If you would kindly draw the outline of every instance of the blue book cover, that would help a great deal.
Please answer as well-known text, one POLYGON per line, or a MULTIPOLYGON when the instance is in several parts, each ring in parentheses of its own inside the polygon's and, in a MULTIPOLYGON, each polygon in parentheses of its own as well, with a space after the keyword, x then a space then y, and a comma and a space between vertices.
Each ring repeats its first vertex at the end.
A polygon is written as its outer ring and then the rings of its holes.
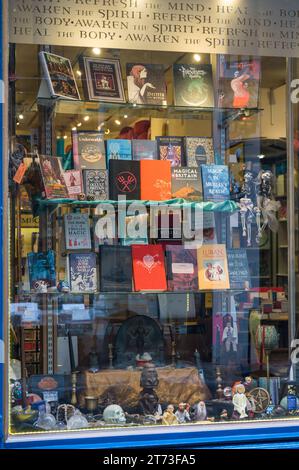
POLYGON ((201 165, 202 175, 203 193, 205 201, 212 201, 217 202, 227 200, 230 198, 230 192, 229 173, 227 165, 201 165))
POLYGON ((132 140, 132 148, 133 160, 156 160, 157 158, 157 142, 152 140, 139 139, 141 140, 135 139, 137 140, 132 140))
POLYGON ((70 288, 72 292, 80 293, 89 292, 97 292, 97 276, 96 253, 74 253, 69 255, 68 262, 69 260, 69 270, 70 288))
POLYGON ((30 283, 30 288, 34 290, 38 290, 41 284, 45 284, 49 287, 55 287, 56 283, 55 254, 53 250, 48 250, 50 251, 44 252, 35 253, 33 252, 28 254, 27 258, 28 262, 29 279, 30 283))
POLYGON ((111 139, 106 141, 107 149, 107 164, 111 159, 118 160, 131 160, 132 158, 132 153, 131 140, 123 139, 111 139))
POLYGON ((230 287, 233 289, 246 289, 250 288, 250 276, 247 255, 246 249, 228 249, 227 252, 228 263, 230 282, 230 287))

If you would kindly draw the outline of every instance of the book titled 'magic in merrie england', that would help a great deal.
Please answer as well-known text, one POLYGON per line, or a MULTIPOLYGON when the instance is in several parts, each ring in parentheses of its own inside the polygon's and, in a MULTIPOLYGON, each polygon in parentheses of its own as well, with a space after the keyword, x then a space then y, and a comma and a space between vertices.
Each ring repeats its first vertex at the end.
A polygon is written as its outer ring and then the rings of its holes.
POLYGON ((217 202, 227 200, 230 198, 230 186, 228 166, 224 165, 201 165, 202 176, 203 190, 204 200, 217 202))
POLYGON ((75 131, 72 133, 73 153, 74 163, 75 169, 106 169, 106 155, 105 150, 104 137, 103 133, 94 131, 75 131))
POLYGON ((126 65, 128 92, 128 99, 130 103, 140 104, 167 105, 166 85, 164 77, 164 64, 152 64, 130 63, 126 65))
POLYGON ((196 64, 174 64, 173 67, 174 91, 174 98, 175 106, 189 107, 214 107, 214 91, 212 77, 212 67, 210 64, 206 65, 196 64))
POLYGON ((227 252, 228 263, 230 282, 230 287, 233 289, 246 289, 250 288, 250 276, 247 255, 246 249, 228 249, 227 252))
POLYGON ((201 174, 200 169, 196 167, 192 168, 182 167, 172 168, 172 181, 171 188, 172 198, 182 198, 191 201, 198 201, 202 200, 202 189, 201 174))
POLYGON ((109 198, 108 175, 108 170, 102 170, 85 169, 83 172, 84 191, 87 196, 92 196, 96 200, 106 200, 109 198))
POLYGON ((70 213, 64 215, 65 235, 65 242, 67 250, 85 250, 91 249, 91 238, 90 233, 89 218, 88 214, 80 213, 70 213))
POLYGON ((68 197, 68 193, 62 171, 60 157, 39 156, 39 160, 42 177, 44 186, 45 194, 47 199, 53 199, 66 198, 68 197))
POLYGON ((54 287, 56 284, 55 256, 54 250, 50 250, 46 252, 39 252, 37 253, 33 252, 28 254, 27 258, 29 275, 30 287, 31 289, 36 290, 38 289, 41 282, 46 284, 48 288, 49 287, 54 287))
POLYGON ((169 160, 172 167, 181 166, 184 164, 184 153, 183 138, 181 137, 167 136, 169 137, 156 137, 158 152, 158 158, 161 160, 169 160))
POLYGON ((100 289, 104 292, 132 292, 132 263, 131 246, 104 246, 106 245, 100 247, 100 289))
POLYGON ((110 139, 106 141, 107 157, 107 164, 108 166, 110 160, 131 160, 132 158, 132 148, 131 141, 127 139, 110 139))
POLYGON ((136 140, 132 140, 132 146, 133 160, 153 160, 157 159, 157 143, 155 140, 135 139, 136 140))
POLYGON ((59 56, 45 51, 39 53, 39 56, 51 96, 56 97, 65 98, 73 100, 80 100, 80 97, 70 60, 67 58, 59 56))
POLYGON ((76 293, 93 292, 97 291, 97 278, 96 253, 73 253, 68 255, 68 263, 70 286, 71 291, 76 293))
POLYGON ((214 164, 214 156, 213 139, 209 137, 184 137, 185 149, 186 166, 190 167, 198 167, 202 164, 214 164))

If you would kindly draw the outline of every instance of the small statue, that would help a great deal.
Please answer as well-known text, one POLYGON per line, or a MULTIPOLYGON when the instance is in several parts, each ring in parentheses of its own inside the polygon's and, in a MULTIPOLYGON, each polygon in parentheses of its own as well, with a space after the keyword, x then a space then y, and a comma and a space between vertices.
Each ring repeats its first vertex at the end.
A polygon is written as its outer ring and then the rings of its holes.
POLYGON ((273 174, 271 170, 261 170, 258 175, 256 183, 257 201, 256 216, 258 231, 256 239, 258 244, 261 239, 263 233, 267 226, 274 232, 277 232, 278 228, 278 222, 275 214, 278 210, 281 204, 275 200, 273 193, 273 174), (263 220, 263 225, 261 222, 261 217, 263 220))
POLYGON ((194 418, 195 421, 205 421, 207 417, 207 413, 206 406, 204 401, 200 401, 199 403, 195 405, 195 409, 194 418))
POLYGON ((92 348, 89 354, 89 371, 94 372, 94 373, 98 371, 99 371, 99 366, 98 355, 95 349, 96 348, 92 348))
POLYGON ((175 415, 179 423, 180 424, 188 422, 192 421, 191 420, 189 412, 190 405, 186 403, 181 403, 178 405, 178 409, 175 413, 175 415))
POLYGON ((255 218, 254 206, 255 196, 255 191, 254 176, 252 172, 247 169, 244 174, 244 182, 242 186, 240 196, 240 211, 242 227, 242 233, 243 237, 247 237, 247 246, 251 246, 252 223, 255 218))
POLYGON ((165 425, 173 425, 178 424, 178 420, 175 414, 174 413, 174 406, 172 405, 168 405, 166 410, 163 414, 162 419, 162 424, 165 425))
POLYGON ((145 415, 152 415, 159 414, 159 399, 154 389, 159 383, 158 375, 157 371, 155 367, 152 363, 147 363, 143 368, 140 379, 140 385, 143 389, 140 394, 139 399, 139 404, 142 411, 145 415))
POLYGON ((238 413, 240 419, 243 419, 249 416, 246 414, 247 400, 245 393, 245 388, 243 384, 238 384, 236 387, 236 392, 233 397, 234 411, 238 413))
POLYGON ((106 407, 103 413, 103 419, 106 424, 118 424, 118 425, 126 423, 126 419, 125 414, 123 410, 119 405, 113 404, 106 407))

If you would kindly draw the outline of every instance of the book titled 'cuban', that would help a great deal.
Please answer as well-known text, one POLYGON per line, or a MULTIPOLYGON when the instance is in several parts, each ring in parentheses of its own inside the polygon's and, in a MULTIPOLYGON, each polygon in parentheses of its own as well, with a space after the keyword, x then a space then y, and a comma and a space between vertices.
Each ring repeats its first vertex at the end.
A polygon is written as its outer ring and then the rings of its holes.
POLYGON ((69 255, 69 270, 70 288, 72 292, 82 293, 85 292, 93 292, 97 291, 97 276, 96 257, 96 253, 73 253, 69 255))
POLYGON ((165 267, 163 246, 159 245, 133 245, 132 248, 134 281, 135 291, 163 291, 167 290, 166 274, 165 267))
POLYGON ((106 292, 132 292, 132 265, 131 246, 106 246, 104 245, 100 247, 100 283, 101 291, 106 292))
POLYGON ((197 249, 198 265, 198 273, 199 289, 205 290, 214 290, 229 289, 230 287, 226 249, 225 244, 215 244, 211 245, 204 245, 197 249))

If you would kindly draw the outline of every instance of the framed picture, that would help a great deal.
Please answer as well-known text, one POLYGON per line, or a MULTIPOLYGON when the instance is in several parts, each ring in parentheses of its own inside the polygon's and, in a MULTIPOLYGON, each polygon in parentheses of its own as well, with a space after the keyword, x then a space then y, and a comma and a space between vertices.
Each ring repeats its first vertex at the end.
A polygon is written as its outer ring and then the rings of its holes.
POLYGON ((40 52, 39 55, 47 83, 52 97, 58 97, 76 100, 80 100, 80 96, 74 75, 70 59, 46 52, 40 52))
POLYGON ((86 96, 89 101, 113 102, 118 103, 125 103, 125 98, 120 63, 118 59, 96 59, 87 57, 83 57, 82 62, 83 60, 84 75, 83 84, 86 96))

